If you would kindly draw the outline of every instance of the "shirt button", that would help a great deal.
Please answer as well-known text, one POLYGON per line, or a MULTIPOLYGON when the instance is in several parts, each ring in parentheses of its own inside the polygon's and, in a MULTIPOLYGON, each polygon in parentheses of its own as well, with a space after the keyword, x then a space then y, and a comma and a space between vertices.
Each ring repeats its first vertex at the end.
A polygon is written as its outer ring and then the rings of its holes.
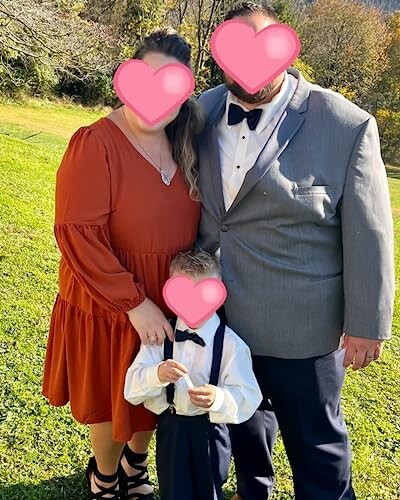
POLYGON ((230 229, 225 225, 222 225, 221 227, 221 231, 226 232, 230 229))
POLYGON ((237 169, 240 169, 240 165, 237 165, 237 169))
POLYGON ((245 139, 247 137, 243 136, 242 135, 242 139, 245 139))

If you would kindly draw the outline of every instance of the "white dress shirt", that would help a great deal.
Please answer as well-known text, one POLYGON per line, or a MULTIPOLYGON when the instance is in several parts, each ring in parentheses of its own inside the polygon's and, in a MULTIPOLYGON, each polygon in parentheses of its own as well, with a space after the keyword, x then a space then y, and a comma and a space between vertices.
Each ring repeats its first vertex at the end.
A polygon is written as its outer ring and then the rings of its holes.
MULTIPOLYGON (((188 387, 182 378, 175 383, 174 403, 177 414, 190 416, 203 414, 209 412, 210 421, 216 423, 231 423, 236 424, 248 420, 255 412, 262 400, 262 395, 254 374, 252 370, 252 362, 249 347, 230 328, 226 326, 219 381, 214 402, 209 409, 200 408, 191 403, 188 393, 188 387)), ((168 408, 165 389, 168 383, 162 383, 158 377, 158 365, 164 361, 164 345, 142 345, 133 363, 129 368, 125 380, 124 395, 126 400, 135 405, 143 403, 145 407, 156 414, 160 414, 168 408)), ((218 316, 215 312, 214 315, 196 330, 190 329, 179 317, 176 324, 176 329, 195 332, 202 337, 206 345, 203 347, 190 340, 173 343, 173 359, 184 365, 188 369, 188 373, 195 387, 204 385, 209 383, 213 349, 213 339, 220 321, 218 316)))

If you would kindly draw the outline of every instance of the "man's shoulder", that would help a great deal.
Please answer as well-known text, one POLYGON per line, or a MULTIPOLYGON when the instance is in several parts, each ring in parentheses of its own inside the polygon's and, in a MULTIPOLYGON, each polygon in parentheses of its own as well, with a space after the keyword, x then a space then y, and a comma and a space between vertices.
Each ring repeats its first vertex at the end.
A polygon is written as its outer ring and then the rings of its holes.
POLYGON ((343 125, 357 126, 369 120, 373 116, 338 92, 320 86, 316 84, 310 84, 310 99, 309 104, 310 110, 315 110, 320 113, 323 113, 326 118, 330 118, 343 125))
POLYGON ((206 111, 212 108, 215 103, 224 96, 227 92, 227 88, 225 84, 222 84, 218 86, 207 90, 202 93, 198 96, 197 101, 206 111))

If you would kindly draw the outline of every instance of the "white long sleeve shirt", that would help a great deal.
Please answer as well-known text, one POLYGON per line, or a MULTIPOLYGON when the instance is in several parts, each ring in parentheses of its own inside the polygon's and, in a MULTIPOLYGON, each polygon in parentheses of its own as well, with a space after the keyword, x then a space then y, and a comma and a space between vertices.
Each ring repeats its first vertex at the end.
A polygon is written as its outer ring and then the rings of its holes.
MULTIPOLYGON (((219 382, 214 402, 208 410, 196 406, 192 404, 189 397, 187 384, 181 379, 176 381, 174 403, 177 414, 190 416, 203 414, 208 412, 210 421, 214 423, 240 423, 249 419, 255 412, 262 400, 262 395, 254 374, 252 370, 252 362, 249 348, 230 328, 226 326, 219 382)), ((129 368, 125 380, 124 395, 126 400, 135 405, 143 403, 145 407, 156 414, 160 414, 168 408, 165 389, 168 383, 162 383, 158 377, 158 365, 164 361, 163 345, 142 345, 133 363, 129 368)), ((214 336, 220 321, 218 315, 214 315, 196 330, 190 329, 179 317, 176 324, 176 329, 195 332, 202 337, 206 345, 203 347, 189 340, 173 343, 173 359, 184 365, 187 369, 194 386, 201 386, 209 383, 211 367, 214 336)))

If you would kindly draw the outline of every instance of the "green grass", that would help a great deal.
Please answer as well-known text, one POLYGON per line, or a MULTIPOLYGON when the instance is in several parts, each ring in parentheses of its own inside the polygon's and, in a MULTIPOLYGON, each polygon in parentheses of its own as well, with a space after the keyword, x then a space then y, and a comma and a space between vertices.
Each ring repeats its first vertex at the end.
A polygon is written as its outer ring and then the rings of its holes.
MULTIPOLYGON (((41 394, 42 369, 50 315, 57 288, 58 251, 53 238, 54 183, 56 170, 69 137, 77 128, 98 118, 100 113, 76 107, 35 102, 22 105, 0 104, 0 304, 0 500, 48 500, 85 498, 85 485, 83 475, 90 449, 87 427, 77 424, 70 416, 68 408, 51 408, 41 394)), ((348 374, 344 394, 344 408, 354 450, 354 483, 358 498, 364 500, 400 500, 400 383, 399 368, 400 348, 400 312, 398 295, 396 302, 393 339, 388 343, 381 361, 364 371, 348 374)), ((275 453, 277 480, 274 500, 293 499, 290 470, 280 440, 275 453)), ((400 174, 395 168, 389 171, 396 235, 396 266, 398 275, 400 260, 400 174)), ((226 487, 227 498, 236 490, 233 472, 226 487)), ((154 478, 154 459, 150 470, 154 478)))

